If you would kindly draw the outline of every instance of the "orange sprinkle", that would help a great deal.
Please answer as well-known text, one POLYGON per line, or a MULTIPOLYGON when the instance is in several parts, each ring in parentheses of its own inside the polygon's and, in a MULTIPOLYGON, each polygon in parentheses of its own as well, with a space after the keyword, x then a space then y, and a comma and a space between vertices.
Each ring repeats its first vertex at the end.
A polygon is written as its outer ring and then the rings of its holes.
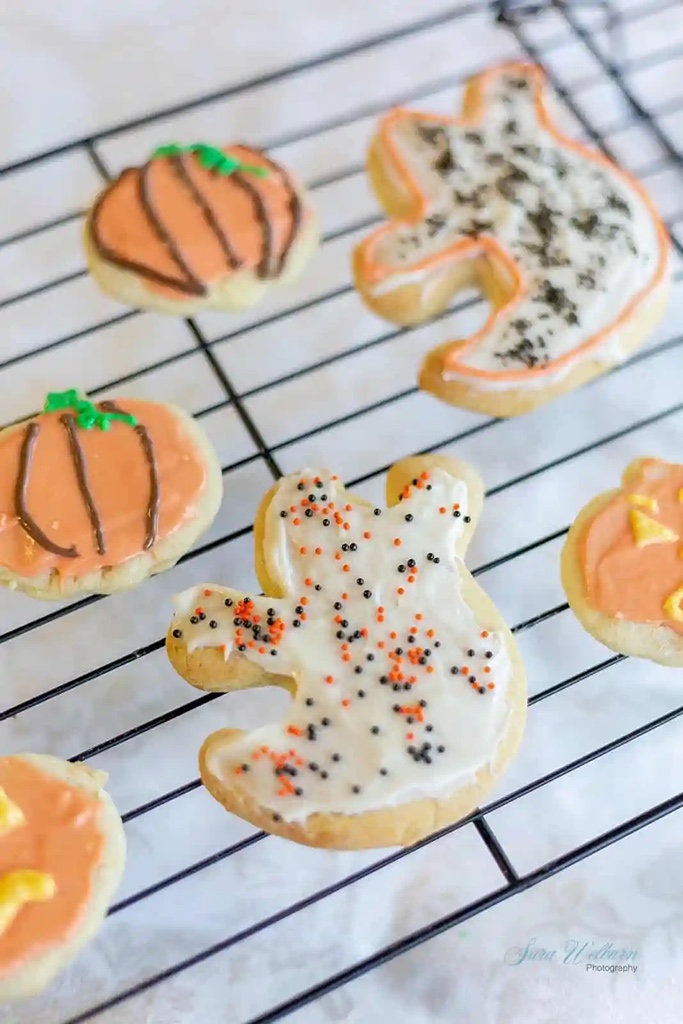
POLYGON ((342 619, 341 615, 337 615, 336 617, 335 615, 334 621, 335 623, 340 624, 342 620, 342 619))
POLYGON ((379 606, 377 610, 379 614, 383 614, 385 610, 386 609, 382 606, 379 606))
POLYGON ((299 602, 300 600, 300 604, 304 605, 304 606, 308 604, 308 599, 305 595, 300 597, 299 602))
POLYGON ((344 564, 342 567, 342 568, 344 572, 348 572, 350 571, 350 567, 349 564, 344 564))
POLYGON ((408 582, 411 583, 415 582, 415 577, 416 576, 412 575, 408 577, 408 582))
POLYGON ((401 546, 402 542, 400 538, 394 538, 393 543, 395 547, 401 546))
POLYGON ((423 471, 420 475, 420 479, 424 480, 428 480, 430 475, 427 471, 423 471))
POLYGON ((487 675, 488 674, 491 672, 491 668, 489 666, 485 666, 484 671, 487 675))
POLYGON ((469 675, 470 670, 468 666, 463 666, 461 669, 461 674, 465 675, 469 675))
POLYGON ((368 636, 368 632, 367 628, 363 627, 360 632, 361 632, 361 636, 364 638, 368 636))
POLYGON ((307 548, 305 547, 301 547, 300 549, 300 553, 301 555, 305 555, 307 552, 307 548))
POLYGON ((381 615, 379 615, 376 617, 376 621, 379 623, 384 623, 385 619, 385 617, 381 615))
POLYGON ((348 600, 348 593, 342 593, 341 598, 342 596, 342 600, 348 600))
POLYGON ((345 643, 341 645, 341 650, 345 651, 348 650, 349 645, 347 644, 349 643, 345 643))
POLYGON ((301 613, 300 612, 299 617, 301 621, 305 621, 307 618, 307 617, 306 613, 301 613))
POLYGON ((313 584, 313 580, 310 578, 306 578, 304 581, 305 585, 308 586, 312 586, 313 584))
POLYGON ((308 499, 304 498, 300 503, 302 507, 307 506, 308 504, 308 499))
POLYGON ((454 503, 452 507, 454 511, 455 510, 458 510, 460 507, 459 503, 454 503))
POLYGON ((300 520, 298 517, 293 519, 293 525, 297 526, 300 525, 300 520))
POLYGON ((397 637, 397 633, 393 631, 390 634, 390 638, 392 639, 396 639, 397 637))
POLYGON ((319 547, 318 546, 315 550, 315 554, 318 556, 322 555, 322 549, 319 547))
POLYGON ((268 753, 269 748, 266 746, 262 746, 260 749, 262 753, 268 753))
POLYGON ((301 757, 297 757, 295 762, 298 766, 302 766, 305 764, 305 760, 301 757))
POLYGON ((400 595, 404 595, 405 591, 404 588, 398 588, 397 590, 397 594, 400 595))
POLYGON ((352 506, 350 504, 346 504, 344 507, 344 510, 348 512, 352 510, 352 506))
POLYGON ((254 615, 252 621, 255 623, 259 623, 261 620, 261 616, 257 615, 254 615))
POLYGON ((487 638, 489 635, 488 631, 484 630, 483 630, 480 635, 483 638, 487 638))
POLYGON ((364 539, 371 539, 371 534, 369 531, 365 531, 363 535, 364 539))
POLYGON ((344 662, 348 662, 350 659, 350 655, 347 653, 346 653, 342 655, 342 659, 344 662))
POLYGON ((297 511, 297 507, 296 505, 292 505, 291 507, 290 505, 290 512, 294 512, 293 513, 297 511))
POLYGON ((341 561, 342 556, 341 552, 336 552, 335 555, 335 560, 339 561, 340 559, 341 561))
POLYGON ((423 614, 421 613, 417 613, 415 614, 415 618, 417 621, 421 621, 423 618, 423 614))
POLYGON ((225 644, 221 644, 223 645, 220 645, 219 650, 223 653, 225 653, 226 649, 226 645, 225 644))
POLYGON ((490 689, 495 689, 495 684, 492 682, 491 682, 487 684, 487 688, 490 689))
POLYGON ((253 641, 249 641, 248 646, 250 648, 254 648, 255 646, 255 641, 251 640, 253 641))
POLYGON ((329 675, 325 677, 325 683, 330 684, 334 682, 334 680, 333 676, 329 675))
POLYGON ((204 596, 211 596, 212 592, 210 589, 205 589, 203 592, 204 596))
POLYGON ((410 629, 410 631, 412 634, 416 634, 418 632, 418 628, 416 626, 412 626, 410 629))
POLYGON ((434 668, 432 665, 428 665, 426 670, 427 670, 428 673, 432 673, 434 672, 434 668))
POLYGON ((344 522, 346 523, 343 523, 343 529, 347 531, 351 528, 349 523, 348 522, 344 522))
POLYGON ((433 629, 429 629, 426 635, 430 638, 431 638, 435 635, 435 631, 433 629))
POLYGON ((204 609, 201 607, 197 607, 195 610, 195 614, 197 615, 204 614, 204 609))
POLYGON ((346 707, 350 706, 351 702, 349 699, 343 699, 341 702, 342 707, 346 707))
POLYGON ((383 649, 385 648, 385 644, 383 641, 379 641, 377 644, 378 649, 383 649))
POLYGON ((441 514, 445 514, 447 511, 448 510, 444 507, 440 507, 439 509, 439 513, 441 514))
POLYGON ((406 734, 406 739, 410 740, 414 739, 414 734, 413 732, 409 732, 407 733, 406 734))
POLYGON ((235 775, 239 775, 242 774, 243 769, 240 767, 235 767, 234 769, 234 773, 235 775))
POLYGON ((302 734, 302 730, 296 726, 290 725, 287 727, 287 731, 289 734, 298 736, 302 734))
POLYGON ((252 759, 255 761, 259 760, 261 755, 260 754, 259 752, 256 752, 252 754, 252 759))
POLYGON ((266 652, 266 648, 262 646, 263 647, 259 647, 258 653, 261 654, 267 653, 266 652))

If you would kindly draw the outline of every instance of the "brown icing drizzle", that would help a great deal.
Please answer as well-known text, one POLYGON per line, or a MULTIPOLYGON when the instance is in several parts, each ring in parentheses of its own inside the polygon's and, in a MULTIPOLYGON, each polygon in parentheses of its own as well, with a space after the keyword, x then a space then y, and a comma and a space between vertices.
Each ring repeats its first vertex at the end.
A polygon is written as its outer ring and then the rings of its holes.
POLYGON ((127 168, 97 200, 89 223, 92 243, 104 259, 143 277, 154 290, 173 298, 205 295, 212 282, 241 269, 252 270, 262 280, 280 275, 307 213, 293 182, 285 170, 259 149, 237 144, 224 151, 268 169, 265 179, 241 170, 225 175, 202 166, 194 155, 159 156, 139 168, 127 168))
POLYGON ((79 441, 74 415, 66 414, 60 418, 66 430, 80 491, 89 516, 96 542, 98 554, 106 554, 106 549, 102 525, 90 488, 83 451, 79 441))
POLYGON ((261 257, 255 271, 260 278, 267 278, 273 273, 272 262, 274 241, 272 224, 267 207, 257 185, 240 172, 235 172, 231 177, 234 184, 238 185, 252 200, 255 216, 262 232, 262 240, 261 257))
POLYGON ((148 221, 154 232, 168 250, 173 259, 185 276, 184 290, 190 294, 201 295, 206 294, 206 289, 200 280, 194 275, 181 250, 170 233, 166 229, 162 221, 156 214, 149 188, 149 173, 153 164, 149 161, 139 171, 139 194, 140 202, 148 221))
POLYGON ((205 220, 217 239, 226 257, 227 263, 231 269, 238 269, 243 262, 232 247, 228 237, 222 228, 211 205, 205 196, 192 180, 185 166, 185 158, 181 156, 170 158, 170 164, 185 188, 189 191, 193 199, 201 210, 205 220))
POLYGON ((274 272, 280 274, 301 225, 303 210, 299 195, 285 169, 269 158, 266 153, 261 150, 252 150, 259 155, 267 166, 274 172, 278 174, 288 195, 288 205, 291 218, 291 223, 289 231, 284 243, 274 272))
MULTIPOLYGON (((134 431, 140 439, 142 448, 148 468, 150 481, 150 494, 146 514, 147 530, 143 550, 149 550, 157 539, 161 497, 160 490, 158 469, 152 440, 146 427, 141 424, 137 424, 134 431)), ((107 412, 123 413, 125 411, 112 401, 102 401, 99 406, 102 411, 107 412)))
POLYGON ((29 513, 27 506, 27 493, 31 469, 34 448, 40 431, 40 426, 34 422, 28 425, 24 434, 20 456, 19 471, 16 483, 15 496, 15 513, 20 524, 31 539, 51 553, 66 558, 76 558, 80 554, 74 544, 68 548, 62 547, 51 540, 41 529, 29 513))

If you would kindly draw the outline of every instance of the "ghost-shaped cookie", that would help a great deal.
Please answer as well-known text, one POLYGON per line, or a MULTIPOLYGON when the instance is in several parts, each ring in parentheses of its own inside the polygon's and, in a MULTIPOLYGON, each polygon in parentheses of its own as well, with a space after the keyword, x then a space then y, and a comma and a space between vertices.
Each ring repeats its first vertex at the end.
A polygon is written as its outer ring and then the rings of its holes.
POLYGON ((361 243, 354 255, 355 282, 366 303, 379 314, 397 323, 417 324, 447 309, 458 290, 474 285, 488 296, 492 310, 484 325, 470 337, 441 344, 426 357, 420 376, 421 387, 454 404, 502 416, 523 413, 605 371, 632 352, 661 316, 668 292, 669 242, 661 222, 642 185, 608 159, 563 135, 553 122, 544 73, 537 66, 512 62, 475 76, 467 86, 461 118, 396 109, 383 119, 369 151, 369 176, 390 219, 361 243))
POLYGON ((262 828, 303 843, 340 849, 408 844, 472 811, 511 759, 521 738, 526 706, 524 673, 514 639, 496 609, 465 569, 462 557, 481 509, 482 486, 473 470, 445 457, 411 458, 393 467, 388 478, 389 509, 376 508, 346 492, 335 474, 308 469, 279 481, 264 499, 255 524, 256 564, 265 597, 211 584, 194 587, 176 598, 176 612, 167 635, 167 652, 176 670, 193 685, 218 691, 273 684, 289 689, 293 699, 284 719, 247 732, 224 729, 207 738, 199 757, 205 786, 226 807, 262 828))

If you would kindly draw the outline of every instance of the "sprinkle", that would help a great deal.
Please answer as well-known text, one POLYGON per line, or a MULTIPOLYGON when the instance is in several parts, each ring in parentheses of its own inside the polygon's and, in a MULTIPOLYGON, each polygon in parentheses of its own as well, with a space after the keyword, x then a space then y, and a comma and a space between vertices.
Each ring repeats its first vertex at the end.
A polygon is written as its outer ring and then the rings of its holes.
POLYGON ((371 534, 369 531, 365 531, 363 535, 364 539, 368 540, 369 539, 371 538, 371 534))
POLYGON ((287 732, 292 735, 300 736, 302 734, 302 730, 295 726, 291 725, 287 727, 287 732))
POLYGON ((299 518, 295 518, 293 521, 293 525, 295 526, 299 526, 301 521, 300 520, 299 518))
POLYGON ((301 555, 305 555, 307 553, 307 549, 306 547, 302 547, 298 550, 301 555))
POLYGON ((394 538, 393 542, 394 546, 398 547, 401 546, 402 542, 400 538, 394 538))
POLYGON ((315 554, 318 556, 322 555, 322 549, 319 547, 318 546, 315 550, 315 554))

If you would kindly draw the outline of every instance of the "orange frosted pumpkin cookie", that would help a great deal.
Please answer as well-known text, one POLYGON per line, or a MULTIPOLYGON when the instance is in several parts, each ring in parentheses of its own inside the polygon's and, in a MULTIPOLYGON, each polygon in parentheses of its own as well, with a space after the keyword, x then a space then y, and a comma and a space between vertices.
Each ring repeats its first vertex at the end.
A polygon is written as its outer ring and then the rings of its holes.
POLYGON ((585 628, 608 647, 623 654, 646 658, 666 665, 683 666, 683 466, 648 458, 633 462, 624 473, 621 488, 597 496, 579 514, 569 532, 562 554, 562 581, 571 607, 585 628))
POLYGON ((221 468, 202 430, 190 416, 174 406, 132 399, 91 403, 72 390, 48 395, 42 414, 0 432, 0 584, 43 598, 59 599, 84 592, 107 593, 135 586, 145 578, 172 566, 213 521, 222 500, 221 468))
POLYGON ((421 368, 420 385, 449 403, 498 416, 521 414, 583 383, 625 359, 640 343, 662 315, 668 293, 669 244, 666 232, 644 189, 637 181, 606 158, 562 134, 554 122, 545 76, 538 66, 511 62, 474 76, 466 87, 462 117, 449 117, 398 108, 384 118, 370 148, 368 168, 373 185, 390 219, 358 246, 354 258, 355 283, 366 303, 377 313, 400 324, 417 324, 447 309, 458 290, 475 285, 491 301, 491 313, 483 327, 468 338, 449 341, 429 353, 421 368))
POLYGON ((123 872, 125 860, 125 838, 122 822, 104 788, 107 774, 44 755, 24 754, 0 758, 0 1000, 22 999, 41 991, 99 929, 123 872))
POLYGON ((201 143, 184 146, 172 144, 160 147, 143 166, 127 168, 98 196, 86 220, 85 247, 90 270, 103 290, 127 304, 185 317, 206 309, 241 309, 255 304, 273 284, 291 283, 299 276, 317 244, 316 221, 303 188, 288 171, 257 149, 239 144, 218 148, 201 143))

